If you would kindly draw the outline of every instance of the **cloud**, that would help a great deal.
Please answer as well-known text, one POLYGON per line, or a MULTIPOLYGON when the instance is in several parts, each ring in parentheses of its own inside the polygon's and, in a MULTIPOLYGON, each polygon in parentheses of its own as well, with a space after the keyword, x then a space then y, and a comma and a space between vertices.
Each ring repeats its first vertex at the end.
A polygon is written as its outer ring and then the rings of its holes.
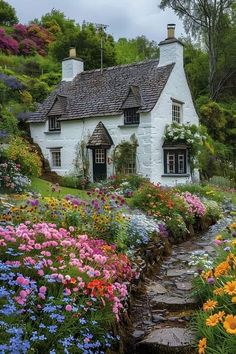
POLYGON ((175 14, 170 10, 162 11, 158 6, 161 1, 155 0, 38 0, 7 0, 14 7, 21 22, 26 23, 35 18, 39 18, 44 14, 54 8, 59 10, 65 13, 66 17, 74 19, 78 23, 85 21, 96 23, 103 23, 109 25, 107 31, 117 39, 121 37, 133 38, 137 36, 144 35, 151 40, 159 41, 166 38, 166 27, 167 23, 177 23, 177 29, 176 35, 179 36, 184 32, 182 24, 175 14))

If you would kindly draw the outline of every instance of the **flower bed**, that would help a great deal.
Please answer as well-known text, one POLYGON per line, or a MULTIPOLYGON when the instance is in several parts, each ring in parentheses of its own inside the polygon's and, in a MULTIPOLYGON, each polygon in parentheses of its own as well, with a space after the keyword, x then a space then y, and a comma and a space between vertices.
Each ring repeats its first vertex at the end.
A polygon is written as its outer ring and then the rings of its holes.
POLYGON ((215 242, 217 246, 217 258, 210 260, 205 260, 201 259, 201 265, 202 271, 199 277, 195 281, 196 295, 204 302, 202 309, 197 313, 196 320, 196 327, 198 335, 200 339, 198 344, 199 354, 221 353, 234 354, 236 343, 236 310, 235 306, 236 300, 236 281, 235 277, 236 255, 236 243, 235 239, 236 233, 236 222, 233 222, 226 230, 216 237, 215 242))
POLYGON ((19 164, 15 164, 14 162, 9 160, 9 161, 0 164, 0 191, 8 192, 13 193, 20 193, 22 192, 30 186, 31 182, 29 178, 23 175, 21 171, 21 167, 19 164))
POLYGON ((16 227, 0 228, 0 252, 1 256, 0 269, 0 301, 1 305, 0 348, 1 352, 14 352, 15 348, 24 353, 30 348, 42 353, 70 352, 83 353, 101 353, 110 346, 114 338, 109 333, 110 325, 115 319, 119 321, 119 316, 123 309, 128 290, 124 283, 138 275, 132 271, 131 266, 126 256, 116 252, 115 246, 111 246, 99 239, 90 239, 85 235, 77 235, 72 227, 68 231, 53 224, 45 223, 33 224, 27 222, 16 227))

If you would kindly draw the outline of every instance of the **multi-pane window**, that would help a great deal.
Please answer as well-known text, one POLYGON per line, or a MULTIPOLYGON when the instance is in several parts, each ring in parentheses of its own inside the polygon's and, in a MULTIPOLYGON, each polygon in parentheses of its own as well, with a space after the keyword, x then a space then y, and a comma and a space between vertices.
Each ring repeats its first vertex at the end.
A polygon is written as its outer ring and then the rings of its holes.
POLYGON ((179 125, 182 121, 182 105, 177 103, 172 103, 172 122, 179 123, 179 125))
POLYGON ((52 167, 61 167, 61 150, 59 149, 51 149, 51 159, 52 167))
POLYGON ((95 152, 95 163, 98 164, 104 164, 105 162, 105 149, 96 149, 95 152))
POLYGON ((136 172, 136 163, 134 162, 129 162, 131 163, 127 163, 124 167, 124 174, 129 175, 135 174, 136 172))
POLYGON ((57 120, 61 117, 59 116, 50 116, 49 119, 49 131, 60 131, 61 129, 61 124, 59 120, 57 120))
POLYGON ((164 152, 164 173, 167 174, 186 174, 187 172, 187 150, 185 149, 169 149, 171 150, 165 149, 164 152))
POLYGON ((167 173, 175 173, 175 154, 171 152, 168 152, 167 155, 167 173))
POLYGON ((138 111, 138 108, 127 108, 129 109, 124 109, 124 124, 127 125, 135 124, 139 124, 140 120, 140 114, 136 111, 138 111))

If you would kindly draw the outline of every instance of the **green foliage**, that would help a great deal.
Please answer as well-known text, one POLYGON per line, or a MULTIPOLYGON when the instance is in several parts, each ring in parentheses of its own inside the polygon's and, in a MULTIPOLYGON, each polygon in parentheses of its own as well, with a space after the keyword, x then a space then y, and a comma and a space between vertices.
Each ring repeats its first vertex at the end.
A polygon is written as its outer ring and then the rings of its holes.
POLYGON ((18 124, 17 120, 13 114, 6 108, 1 107, 1 104, 0 106, 0 130, 6 131, 8 134, 13 135, 17 135, 20 133, 18 128, 18 124))
POLYGON ((0 0, 0 25, 4 25, 8 26, 16 24, 18 22, 18 18, 17 18, 15 9, 9 4, 6 1, 0 0))
POLYGON ((60 186, 71 188, 81 189, 83 190, 87 188, 89 184, 89 182, 87 178, 81 176, 67 175, 68 176, 63 176, 60 180, 60 186))
POLYGON ((123 141, 119 144, 116 147, 113 154, 113 159, 115 168, 117 173, 125 175, 125 171, 128 165, 136 162, 136 157, 138 142, 134 134, 130 137, 130 141, 123 141))
POLYGON ((42 102, 46 99, 50 92, 50 89, 47 83, 39 80, 35 78, 35 79, 32 78, 27 81, 28 90, 34 100, 34 101, 42 103, 40 102, 42 102))
POLYGON ((39 156, 37 152, 33 150, 29 143, 27 141, 20 137, 13 137, 9 142, 5 150, 6 157, 19 164, 20 164, 22 173, 27 176, 39 176, 41 173, 41 169, 42 163, 39 156))
POLYGON ((147 59, 157 58, 159 54, 159 50, 157 46, 157 43, 153 41, 149 41, 145 36, 139 36, 134 39, 120 38, 117 42, 115 46, 116 60, 118 64, 127 64, 140 61, 147 59))
POLYGON ((221 106, 217 103, 213 101, 209 101, 207 104, 200 106, 201 121, 204 125, 205 124, 208 129, 209 134, 213 137, 212 138, 216 139, 220 141, 224 141, 225 138, 224 133, 224 129, 226 124, 226 120, 225 116, 224 111, 221 106))

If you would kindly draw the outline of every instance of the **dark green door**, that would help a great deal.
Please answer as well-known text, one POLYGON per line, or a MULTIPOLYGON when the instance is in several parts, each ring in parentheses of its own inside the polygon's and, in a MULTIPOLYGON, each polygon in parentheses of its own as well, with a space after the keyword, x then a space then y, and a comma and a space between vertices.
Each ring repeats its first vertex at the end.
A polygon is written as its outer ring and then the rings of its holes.
POLYGON ((106 154, 106 149, 102 148, 98 148, 93 150, 93 180, 96 181, 103 180, 107 178, 107 173, 106 154))

